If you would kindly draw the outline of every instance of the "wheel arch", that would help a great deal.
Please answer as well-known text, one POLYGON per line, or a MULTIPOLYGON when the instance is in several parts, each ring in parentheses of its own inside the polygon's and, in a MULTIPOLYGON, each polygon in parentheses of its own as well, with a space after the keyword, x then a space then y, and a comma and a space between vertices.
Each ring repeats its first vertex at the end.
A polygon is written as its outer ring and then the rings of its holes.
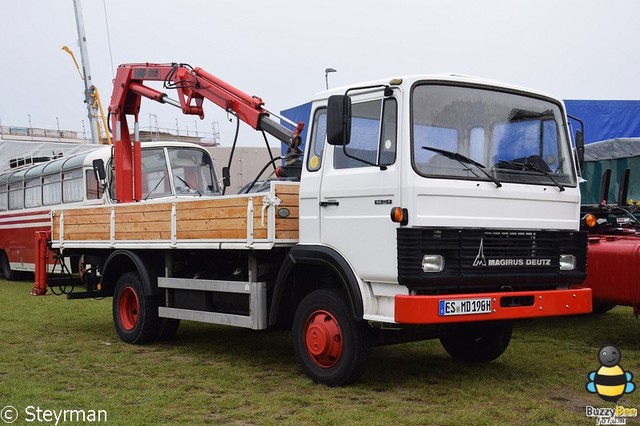
POLYGON ((157 277, 161 274, 162 262, 154 261, 153 256, 148 253, 140 253, 128 250, 117 250, 110 254, 107 258, 102 268, 102 273, 101 284, 108 294, 113 294, 118 279, 124 274, 128 272, 138 272, 140 277, 146 294, 151 296, 156 295, 161 293, 157 285, 157 277))
POLYGON ((297 304, 308 294, 312 291, 321 288, 340 288, 347 297, 347 303, 356 320, 362 320, 364 312, 363 307, 363 301, 358 281, 355 274, 346 260, 335 250, 326 246, 305 246, 294 246, 283 261, 276 280, 269 316, 269 325, 291 325, 297 304), (335 277, 335 281, 330 282, 317 279, 322 274, 335 277), (312 275, 315 279, 311 282, 301 280, 301 276, 312 275))

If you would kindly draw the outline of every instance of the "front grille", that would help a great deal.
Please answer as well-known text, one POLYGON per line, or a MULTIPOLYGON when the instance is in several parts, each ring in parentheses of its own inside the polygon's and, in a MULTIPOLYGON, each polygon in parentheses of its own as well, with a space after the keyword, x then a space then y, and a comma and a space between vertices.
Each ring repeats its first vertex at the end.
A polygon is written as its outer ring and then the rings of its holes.
POLYGON ((476 287, 497 288, 506 286, 516 288, 526 287, 547 286, 580 282, 584 277, 586 266, 586 233, 569 231, 529 231, 433 228, 399 228, 397 233, 398 251, 398 275, 400 284, 413 288, 418 287, 428 289, 442 288, 446 289, 476 287), (438 273, 424 273, 421 265, 424 254, 439 254, 445 258, 445 271, 438 273), (575 271, 559 271, 559 254, 574 254, 579 262, 575 271))

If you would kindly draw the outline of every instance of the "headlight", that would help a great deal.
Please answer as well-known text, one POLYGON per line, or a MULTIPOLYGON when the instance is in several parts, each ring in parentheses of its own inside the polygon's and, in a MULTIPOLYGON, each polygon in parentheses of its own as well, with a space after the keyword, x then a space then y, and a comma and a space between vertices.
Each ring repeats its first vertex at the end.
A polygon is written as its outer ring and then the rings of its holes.
POLYGON ((559 260, 560 270, 568 271, 573 270, 576 268, 576 258, 574 255, 566 254, 561 254, 559 260))
POLYGON ((440 272, 444 270, 445 265, 445 261, 443 256, 439 255, 424 255, 422 262, 422 270, 427 273, 434 272, 440 272))

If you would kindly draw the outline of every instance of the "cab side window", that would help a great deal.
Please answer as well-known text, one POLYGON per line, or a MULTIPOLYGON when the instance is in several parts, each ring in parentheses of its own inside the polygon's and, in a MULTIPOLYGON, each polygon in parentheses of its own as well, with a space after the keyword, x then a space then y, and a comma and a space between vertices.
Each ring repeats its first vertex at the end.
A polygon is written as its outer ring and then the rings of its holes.
POLYGON ((349 144, 345 146, 336 146, 334 152, 334 169, 342 169, 368 167, 375 165, 390 165, 395 162, 397 138, 397 103, 394 98, 383 99, 352 104, 351 138, 349 144))

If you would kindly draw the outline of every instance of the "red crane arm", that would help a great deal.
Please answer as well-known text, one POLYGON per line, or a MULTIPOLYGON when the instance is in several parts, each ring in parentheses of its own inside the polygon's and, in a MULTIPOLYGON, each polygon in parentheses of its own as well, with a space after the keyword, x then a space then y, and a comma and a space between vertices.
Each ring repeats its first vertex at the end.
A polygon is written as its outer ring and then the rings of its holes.
POLYGON ((184 114, 196 115, 204 119, 203 100, 207 99, 257 130, 263 130, 292 147, 296 147, 301 143, 300 135, 303 129, 303 123, 298 123, 294 132, 271 118, 261 98, 249 95, 198 67, 192 68, 183 64, 165 64, 141 63, 120 65, 117 70, 109 110, 114 138, 114 147, 116 182, 116 199, 120 202, 137 201, 141 199, 140 152, 138 132, 138 117, 141 101, 143 97, 180 107, 184 114), (144 80, 153 81, 162 81, 165 88, 177 90, 178 101, 169 98, 167 94, 144 85, 144 80), (134 116, 134 140, 131 141, 126 115, 134 116))

